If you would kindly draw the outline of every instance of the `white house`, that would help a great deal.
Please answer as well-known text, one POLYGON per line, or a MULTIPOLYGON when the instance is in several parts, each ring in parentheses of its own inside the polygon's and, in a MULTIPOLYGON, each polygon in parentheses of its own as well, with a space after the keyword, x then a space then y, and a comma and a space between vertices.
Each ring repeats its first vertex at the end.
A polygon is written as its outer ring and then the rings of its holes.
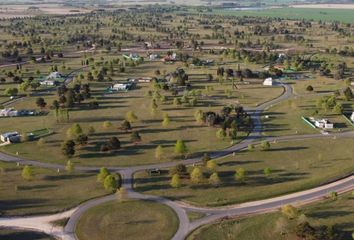
POLYGON ((128 84, 118 83, 119 84, 115 84, 112 86, 112 90, 117 91, 123 91, 128 90, 128 84))
POLYGON ((12 108, 8 108, 7 110, 6 108, 1 110, 0 111, 0 117, 13 117, 18 116, 19 112, 18 114, 18 111, 12 108))
POLYGON ((333 129, 334 125, 335 124, 331 123, 328 119, 322 119, 318 120, 315 120, 315 125, 317 128, 328 129, 333 129))
POLYGON ((60 73, 58 72, 54 72, 50 73, 47 77, 47 80, 52 80, 57 79, 62 77, 60 73))
POLYGON ((149 56, 149 60, 155 60, 159 58, 159 55, 155 54, 150 54, 149 56))
POLYGON ((266 78, 263 83, 264 86, 273 86, 273 80, 270 76, 269 78, 266 78))
POLYGON ((6 132, 8 133, 4 133, 0 135, 0 140, 3 142, 18 142, 20 139, 20 134, 17 132, 6 132))
POLYGON ((353 112, 350 118, 350 119, 354 124, 354 112, 353 112))
POLYGON ((40 82, 41 85, 50 86, 54 86, 56 83, 57 82, 51 79, 48 79, 40 82))

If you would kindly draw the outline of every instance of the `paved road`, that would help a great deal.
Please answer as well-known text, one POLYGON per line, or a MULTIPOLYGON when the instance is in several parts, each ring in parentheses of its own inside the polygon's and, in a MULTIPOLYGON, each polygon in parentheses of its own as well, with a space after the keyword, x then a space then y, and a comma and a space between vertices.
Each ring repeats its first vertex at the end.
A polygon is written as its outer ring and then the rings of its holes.
MULTIPOLYGON (((111 167, 110 170, 118 172, 123 178, 122 186, 126 189, 128 198, 135 199, 155 201, 170 207, 175 211, 179 219, 179 227, 172 240, 183 240, 192 231, 202 225, 211 223, 221 218, 233 216, 242 216, 251 214, 262 213, 276 210, 285 204, 290 204, 299 205, 322 199, 331 191, 335 191, 339 193, 354 189, 354 176, 350 176, 346 178, 323 186, 308 190, 279 197, 220 208, 203 208, 192 206, 179 202, 166 199, 162 197, 143 194, 133 191, 133 176, 134 172, 153 168, 165 168, 175 166, 181 161, 129 167, 111 167), (186 213, 188 211, 194 211, 206 214, 203 218, 190 222, 186 213)), ((45 232, 63 239, 71 240, 76 239, 75 233, 75 227, 81 215, 87 210, 93 207, 109 201, 118 200, 118 195, 114 194, 88 201, 69 211, 54 215, 23 218, 0 218, 0 226, 27 228, 45 232), (55 228, 50 228, 50 221, 56 220, 66 216, 71 216, 68 222, 63 230, 55 228), (35 222, 39 224, 32 224, 35 222)), ((278 137, 262 137, 261 133, 262 129, 261 116, 262 111, 276 104, 293 96, 292 88, 288 85, 283 85, 284 89, 284 93, 279 97, 252 109, 247 109, 251 114, 254 125, 254 129, 246 139, 240 143, 220 151, 215 151, 209 155, 213 158, 218 158, 241 150, 247 147, 250 143, 257 144, 262 140, 275 141, 288 141, 318 138, 331 138, 354 137, 354 132, 345 132, 327 135, 320 134, 298 135, 278 137)), ((17 156, 11 156, 0 152, 0 159, 7 162, 17 162, 21 164, 27 164, 45 168, 64 169, 64 165, 49 163, 45 163, 32 160, 23 159, 17 156)), ((98 171, 99 167, 90 167, 78 166, 75 170, 82 171, 98 171)), ((193 158, 182 161, 188 165, 197 163, 202 159, 198 158, 193 158)))

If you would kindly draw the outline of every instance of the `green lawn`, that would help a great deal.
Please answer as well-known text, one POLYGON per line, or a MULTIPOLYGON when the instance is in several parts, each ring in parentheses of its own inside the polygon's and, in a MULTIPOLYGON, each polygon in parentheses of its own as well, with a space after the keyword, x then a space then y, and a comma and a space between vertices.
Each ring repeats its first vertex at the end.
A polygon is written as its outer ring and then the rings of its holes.
MULTIPOLYGON (((295 135, 319 133, 321 129, 315 129, 304 122, 301 118, 302 116, 307 117, 324 118, 328 119, 335 124, 334 129, 327 130, 330 132, 346 131, 354 129, 342 115, 339 115, 330 110, 326 113, 321 109, 317 115, 315 112, 316 108, 316 101, 322 97, 320 96, 310 95, 308 96, 303 96, 282 102, 266 110, 263 114, 262 121, 263 119, 263 135, 268 136, 276 136, 295 135), (266 118, 267 115, 270 118, 266 118)), ((343 104, 346 109, 351 109, 351 102, 347 102, 340 99, 336 101, 343 104)))
POLYGON ((23 180, 21 176, 22 167, 16 167, 15 164, 0 163, 1 168, 0 179, 0 211, 1 215, 9 216, 18 215, 41 214, 59 212, 76 206, 82 202, 89 199, 101 196, 106 194, 102 185, 96 182, 96 174, 91 174, 75 173, 69 174, 65 172, 58 173, 54 170, 50 170, 34 168, 34 178, 30 181, 23 180))
MULTIPOLYGON (((277 97, 282 93, 283 89, 278 87, 272 88, 262 86, 259 81, 254 81, 249 85, 244 85, 230 96, 225 93, 225 89, 231 89, 230 83, 220 84, 215 81, 211 82, 205 82, 205 75, 197 76, 191 75, 192 84, 196 90, 210 86, 214 88, 208 96, 200 97, 197 106, 191 107, 186 105, 177 107, 172 104, 173 100, 172 96, 167 96, 167 103, 158 102, 158 110, 155 116, 151 115, 150 106, 152 100, 144 95, 150 88, 149 84, 139 84, 139 88, 126 93, 104 94, 103 90, 107 87, 109 83, 92 83, 92 92, 101 105, 98 109, 87 109, 84 104, 81 109, 77 108, 70 112, 70 122, 57 124, 52 110, 47 116, 24 117, 0 119, 0 133, 9 131, 30 132, 36 129, 51 128, 55 133, 45 138, 46 144, 40 148, 35 142, 30 142, 6 146, 1 150, 14 154, 18 152, 21 157, 48 162, 65 163, 67 158, 61 154, 60 145, 66 138, 66 132, 72 123, 79 123, 85 131, 92 125, 96 129, 96 133, 90 136, 88 145, 76 147, 76 156, 71 160, 80 165, 111 166, 123 166, 149 164, 161 161, 169 161, 174 160, 176 156, 173 149, 177 139, 183 139, 186 143, 190 153, 194 153, 222 149, 230 145, 230 140, 217 140, 216 135, 217 129, 201 125, 195 122, 194 114, 197 109, 219 112, 223 106, 239 102, 247 106, 254 106, 277 97), (140 131, 142 142, 134 145, 130 140, 130 134, 118 129, 126 114, 131 109, 139 117, 137 122, 132 123, 133 129, 140 131), (122 149, 112 153, 100 153, 100 145, 113 136, 118 137, 122 144, 122 149), (164 157, 158 160, 154 156, 156 145, 162 145, 164 149, 164 157), (170 116, 170 123, 168 127, 161 126, 164 112, 170 116), (102 127, 103 121, 112 121, 112 127, 107 129, 102 127), (16 125, 12 124, 16 120, 16 125)), ((30 97, 25 100, 15 103, 14 107, 20 109, 31 109, 36 108, 35 103, 36 97, 30 97)), ((44 98, 49 105, 56 97, 50 94, 44 98)), ((240 131, 238 135, 239 140, 243 139, 248 133, 240 131)))
MULTIPOLYGON (((187 239, 190 240, 202 240, 206 239, 210 240, 225 239, 233 239, 252 240, 256 239, 273 240, 295 240, 299 239, 294 233, 293 229, 296 225, 298 220, 286 220, 279 212, 246 218, 221 221, 217 223, 203 226, 192 233, 187 239), (280 222, 286 222, 281 225, 285 228, 285 235, 281 235, 279 232, 280 228, 280 222)), ((301 209, 301 213, 305 214, 305 218, 311 225, 316 226, 324 225, 333 226, 339 231, 341 236, 337 237, 336 240, 349 240, 354 229, 353 221, 354 217, 353 207, 354 199, 350 194, 345 194, 335 201, 328 200, 305 207, 301 209)))
POLYGON ((80 240, 100 240, 121 239, 130 240, 141 239, 150 240, 154 239, 165 240, 171 239, 178 227, 178 220, 173 210, 164 205, 148 201, 129 201, 121 202, 117 201, 109 202, 90 209, 83 214, 76 227, 76 234, 80 240))
MULTIPOLYGON (((261 151, 258 146, 255 151, 243 151, 235 154, 237 156, 229 156, 217 160, 218 164, 217 171, 219 174, 222 184, 216 188, 211 186, 205 179, 203 184, 193 186, 190 182, 189 178, 182 179, 182 187, 177 189, 170 187, 170 180, 171 178, 166 171, 160 176, 149 177, 146 172, 139 172, 135 174, 135 190, 148 194, 160 195, 168 198, 182 200, 193 204, 205 206, 218 206, 263 199, 311 188, 345 175, 354 171, 354 162, 352 159, 352 147, 354 143, 353 139, 347 139, 327 139, 323 140, 319 139, 285 142, 271 143, 271 150, 267 151, 261 151), (243 167, 246 171, 246 183, 243 184, 234 180, 235 169, 243 167), (268 167, 271 169, 272 173, 267 178, 262 171, 268 167)), ((203 167, 204 175, 207 179, 212 173, 203 167)))
POLYGON ((0 239, 9 240, 25 240, 23 239, 30 240, 54 240, 54 238, 50 236, 43 233, 36 232, 24 230, 6 229, 0 228, 0 239))

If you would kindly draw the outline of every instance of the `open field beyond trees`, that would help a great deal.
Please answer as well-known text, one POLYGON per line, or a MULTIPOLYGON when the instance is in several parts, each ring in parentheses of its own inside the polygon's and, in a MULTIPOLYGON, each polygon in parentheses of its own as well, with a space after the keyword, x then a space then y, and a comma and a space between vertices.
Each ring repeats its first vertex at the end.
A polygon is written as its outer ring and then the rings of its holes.
MULTIPOLYGON (((188 176, 181 178, 181 188, 174 188, 170 186, 171 177, 166 170, 162 175, 150 177, 146 172, 139 172, 135 174, 135 190, 145 193, 164 196, 173 199, 181 200, 195 204, 205 206, 218 206, 225 205, 269 198, 292 192, 296 192, 314 187, 334 179, 345 176, 354 170, 354 163, 352 159, 352 151, 351 147, 354 142, 351 138, 338 140, 332 139, 319 140, 321 139, 271 143, 271 148, 267 151, 261 151, 260 145, 251 151, 245 150, 238 153, 234 156, 228 156, 217 160, 217 165, 212 171, 206 167, 201 167, 204 174, 204 180, 199 184, 193 184, 188 176), (217 187, 213 187, 209 182, 208 178, 214 171, 218 173, 221 182, 217 187), (242 168, 246 171, 244 182, 240 182, 234 178, 235 170, 242 168), (264 172, 265 168, 269 168, 271 173, 267 176, 264 172)), ((187 172, 191 172, 194 167, 190 167, 187 172)))
POLYGON ((234 238, 248 240, 258 239, 271 240, 280 240, 284 239, 291 240, 295 240, 299 238, 294 232, 295 226, 300 223, 306 221, 315 227, 324 226, 334 227, 334 232, 338 235, 334 238, 337 240, 346 240, 351 238, 351 235, 354 230, 353 220, 354 218, 353 207, 354 198, 350 194, 346 194, 335 200, 329 199, 325 201, 305 207, 300 209, 300 216, 291 220, 288 219, 280 213, 274 213, 251 217, 242 219, 224 220, 214 224, 202 227, 191 234, 187 239, 189 240, 210 239, 210 240, 234 238))
POLYGON ((0 179, 1 192, 0 195, 0 214, 4 216, 24 215, 45 214, 58 212, 72 208, 86 200, 107 194, 101 184, 96 182, 96 174, 72 173, 62 172, 58 173, 54 170, 49 170, 37 168, 33 168, 33 178, 29 181, 22 178, 21 174, 23 166, 18 167, 14 164, 0 163, 1 168, 0 179))

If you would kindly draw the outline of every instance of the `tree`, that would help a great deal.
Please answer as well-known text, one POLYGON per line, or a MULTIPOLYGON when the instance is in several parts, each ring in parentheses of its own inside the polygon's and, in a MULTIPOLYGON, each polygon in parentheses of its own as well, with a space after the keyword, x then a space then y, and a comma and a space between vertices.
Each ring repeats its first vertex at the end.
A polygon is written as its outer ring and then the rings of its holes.
POLYGON ((170 120, 168 114, 165 113, 164 116, 162 123, 162 126, 166 128, 166 126, 167 128, 170 122, 170 120))
POLYGON ((103 183, 104 187, 105 188, 107 192, 114 192, 116 191, 118 186, 117 180, 113 175, 109 175, 107 176, 106 176, 103 183))
POLYGON ((80 125, 76 123, 74 123, 70 128, 67 133, 68 137, 71 138, 77 138, 84 133, 83 132, 83 131, 80 125))
POLYGON ((175 153, 177 154, 181 154, 179 155, 185 156, 186 153, 187 155, 188 150, 186 145, 183 140, 177 140, 175 146, 175 153))
POLYGON ((237 170, 236 168, 235 175, 235 179, 240 182, 243 183, 246 181, 246 172, 244 168, 238 168, 237 170))
POLYGON ((200 124, 203 123, 203 114, 202 110, 197 110, 194 115, 196 122, 200 124))
POLYGON ((207 162, 206 166, 209 170, 214 171, 215 171, 218 165, 217 166, 216 160, 210 160, 208 161, 207 162))
POLYGON ((281 211, 288 219, 293 219, 297 217, 299 213, 297 209, 293 206, 289 204, 282 206, 281 211))
POLYGON ((121 125, 121 129, 127 132, 127 131, 132 129, 130 122, 126 120, 124 120, 121 125))
POLYGON ((93 135, 95 132, 95 128, 92 126, 91 125, 88 129, 87 134, 89 135, 93 135))
POLYGON ((315 89, 310 85, 309 84, 306 88, 306 90, 309 92, 311 92, 315 89))
POLYGON ((237 129, 235 128, 231 128, 229 132, 229 136, 231 139, 232 140, 236 140, 237 138, 237 129))
POLYGON ((224 129, 220 128, 216 133, 217 138, 222 139, 224 139, 226 137, 226 133, 224 129))
POLYGON ((267 141, 262 141, 261 146, 264 151, 266 151, 270 149, 270 143, 267 141))
POLYGON ((337 200, 338 196, 338 193, 334 191, 330 192, 329 196, 333 201, 337 200))
POLYGON ((190 175, 191 182, 194 184, 200 184, 203 180, 203 174, 200 168, 198 167, 194 167, 190 175))
POLYGON ((36 99, 36 105, 42 109, 43 108, 47 105, 47 104, 44 99, 45 98, 40 97, 36 99))
POLYGON ((187 173, 187 167, 183 164, 179 164, 177 165, 173 168, 170 171, 170 175, 178 174, 179 176, 186 175, 187 173))
POLYGON ((353 97, 353 93, 350 87, 346 87, 348 88, 345 88, 343 92, 346 100, 348 101, 352 99, 353 97))
POLYGON ((111 127, 112 125, 113 124, 109 121, 104 121, 103 123, 103 127, 107 129, 111 127))
POLYGON ((33 179, 34 175, 33 170, 31 166, 26 165, 23 169, 22 171, 22 175, 21 173, 23 179, 29 181, 33 179))
POLYGON ((215 186, 215 187, 220 185, 221 183, 221 181, 219 177, 217 172, 214 172, 214 173, 210 175, 209 179, 209 183, 213 186, 215 186))
POLYGON ((158 145, 155 150, 155 157, 157 160, 161 160, 161 159, 163 155, 163 147, 160 145, 158 145))
POLYGON ((181 181, 179 176, 177 173, 173 175, 170 183, 171 187, 176 188, 182 187, 181 186, 181 181))
POLYGON ((62 152, 65 156, 70 158, 71 157, 75 154, 75 142, 72 140, 68 140, 64 142, 63 142, 61 146, 61 148, 62 152))
POLYGON ((121 148, 121 144, 118 138, 116 137, 111 137, 108 142, 108 145, 111 150, 121 149, 119 148, 121 148))
POLYGON ((103 183, 104 179, 109 175, 110 175, 110 173, 107 168, 103 167, 101 168, 100 169, 99 174, 97 176, 97 182, 99 182, 103 183))
POLYGON ((69 160, 68 160, 66 165, 65 168, 68 173, 72 173, 74 170, 74 164, 69 160))
POLYGON ((132 122, 130 123, 137 121, 138 119, 138 118, 133 111, 129 111, 126 113, 125 120, 127 120, 128 122, 132 122))
POLYGON ((133 131, 131 134, 131 141, 135 143, 142 141, 141 140, 141 136, 140 136, 138 131, 133 131))
POLYGON ((271 173, 271 170, 268 166, 266 169, 265 167, 263 171, 265 176, 268 177, 269 177, 271 173))
POLYGON ((334 112, 337 114, 343 114, 344 109, 342 104, 338 103, 337 103, 333 109, 333 113, 334 112))
POLYGON ((210 160, 210 155, 209 157, 208 153, 204 153, 202 159, 202 163, 203 161, 204 166, 206 166, 208 161, 210 160))
POLYGON ((8 96, 16 96, 18 93, 18 89, 16 88, 6 88, 4 94, 8 96))

